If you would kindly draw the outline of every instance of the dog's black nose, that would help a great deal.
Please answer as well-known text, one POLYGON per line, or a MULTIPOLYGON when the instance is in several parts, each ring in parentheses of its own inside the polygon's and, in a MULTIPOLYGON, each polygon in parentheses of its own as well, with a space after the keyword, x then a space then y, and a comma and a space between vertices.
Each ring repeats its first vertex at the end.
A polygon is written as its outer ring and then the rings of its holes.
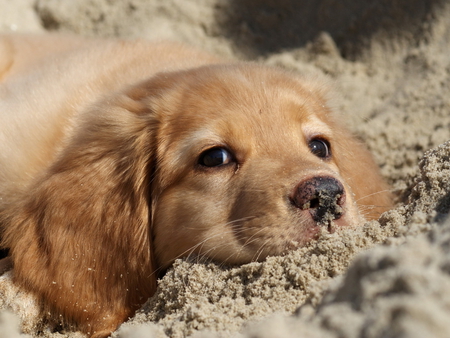
POLYGON ((294 205, 303 210, 309 210, 310 213, 315 222, 319 224, 328 224, 333 220, 338 219, 342 216, 344 212, 342 208, 345 202, 345 191, 343 186, 337 179, 330 177, 314 177, 300 183, 295 190, 292 199, 294 205))

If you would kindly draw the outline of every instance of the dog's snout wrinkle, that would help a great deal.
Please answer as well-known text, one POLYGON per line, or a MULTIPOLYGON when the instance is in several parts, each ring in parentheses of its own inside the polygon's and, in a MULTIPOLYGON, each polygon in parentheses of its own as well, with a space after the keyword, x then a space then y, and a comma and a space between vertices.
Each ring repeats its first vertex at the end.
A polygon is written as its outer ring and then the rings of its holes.
POLYGON ((316 224, 328 224, 332 221, 341 218, 344 213, 343 206, 345 202, 345 191, 343 186, 337 179, 330 177, 314 177, 300 183, 295 189, 292 199, 294 205, 301 210, 308 210, 316 224))

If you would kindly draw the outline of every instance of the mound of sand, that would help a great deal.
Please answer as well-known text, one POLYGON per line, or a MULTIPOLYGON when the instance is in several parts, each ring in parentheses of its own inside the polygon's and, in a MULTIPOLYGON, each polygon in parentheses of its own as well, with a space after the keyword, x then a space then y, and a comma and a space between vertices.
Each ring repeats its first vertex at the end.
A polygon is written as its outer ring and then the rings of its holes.
MULTIPOLYGON (((370 147, 385 176, 392 184, 399 197, 397 207, 383 215, 380 220, 367 223, 356 229, 345 229, 333 234, 324 233, 317 242, 282 257, 271 257, 264 262, 235 267, 226 267, 199 260, 179 260, 160 281, 158 291, 134 317, 120 327, 113 337, 284 337, 450 337, 450 220, 446 220, 450 209, 450 142, 450 87, 450 1, 402 0, 393 2, 386 0, 341 1, 205 0, 196 1, 156 0, 92 1, 22 0, 13 2, 0 0, 0 30, 69 31, 85 35, 180 39, 229 58, 250 58, 289 69, 326 74, 336 81, 341 98, 336 107, 352 128, 370 147)), ((19 333, 19 323, 7 311, 0 314, 0 337, 81 337, 80 332, 53 332, 53 328, 41 317, 34 299, 11 284, 8 272, 0 277, 0 309, 8 310, 20 318, 23 334, 19 333)))

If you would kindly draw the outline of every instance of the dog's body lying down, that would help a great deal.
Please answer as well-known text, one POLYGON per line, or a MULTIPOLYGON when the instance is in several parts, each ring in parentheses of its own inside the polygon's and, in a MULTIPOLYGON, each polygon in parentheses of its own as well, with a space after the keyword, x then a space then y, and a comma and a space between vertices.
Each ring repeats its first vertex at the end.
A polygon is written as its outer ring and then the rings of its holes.
POLYGON ((220 60, 187 47, 164 43, 86 40, 59 36, 2 36, 0 40, 0 200, 2 247, 10 249, 15 281, 38 296, 48 310, 93 336, 105 337, 155 292, 157 271, 165 269, 178 257, 194 254, 207 256, 216 261, 235 264, 258 260, 301 246, 318 234, 321 227, 356 225, 365 219, 373 219, 391 205, 390 196, 369 153, 351 135, 327 106, 325 89, 322 85, 283 71, 246 63, 222 64, 220 60))

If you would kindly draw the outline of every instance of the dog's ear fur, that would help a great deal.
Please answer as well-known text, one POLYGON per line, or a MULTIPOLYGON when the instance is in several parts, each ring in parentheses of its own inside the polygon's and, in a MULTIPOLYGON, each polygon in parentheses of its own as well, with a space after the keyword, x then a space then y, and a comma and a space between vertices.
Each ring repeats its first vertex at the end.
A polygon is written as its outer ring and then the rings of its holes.
POLYGON ((336 149, 338 154, 336 158, 339 166, 341 175, 351 188, 360 213, 367 220, 378 219, 382 213, 390 209, 393 203, 393 197, 389 186, 384 180, 378 170, 374 170, 377 166, 372 155, 364 144, 355 137, 349 137, 345 128, 335 128, 335 136, 337 140, 336 149), (359 167, 355 171, 355 165, 359 167))
POLYGON ((12 65, 13 63, 13 48, 9 40, 2 36, 0 36, 0 80, 2 80, 5 75, 12 65))
POLYGON ((73 136, 55 161, 14 206, 4 211, 1 222, 4 230, 2 247, 9 247, 14 266, 14 280, 40 297, 50 308, 44 310, 63 315, 70 323, 79 323, 77 328, 96 337, 106 336, 128 317, 154 293, 156 288, 155 266, 152 255, 151 230, 151 176, 154 164, 155 146, 155 132, 158 127, 158 120, 145 101, 151 93, 152 83, 147 83, 144 87, 140 86, 106 100, 81 117, 74 129, 73 136))

